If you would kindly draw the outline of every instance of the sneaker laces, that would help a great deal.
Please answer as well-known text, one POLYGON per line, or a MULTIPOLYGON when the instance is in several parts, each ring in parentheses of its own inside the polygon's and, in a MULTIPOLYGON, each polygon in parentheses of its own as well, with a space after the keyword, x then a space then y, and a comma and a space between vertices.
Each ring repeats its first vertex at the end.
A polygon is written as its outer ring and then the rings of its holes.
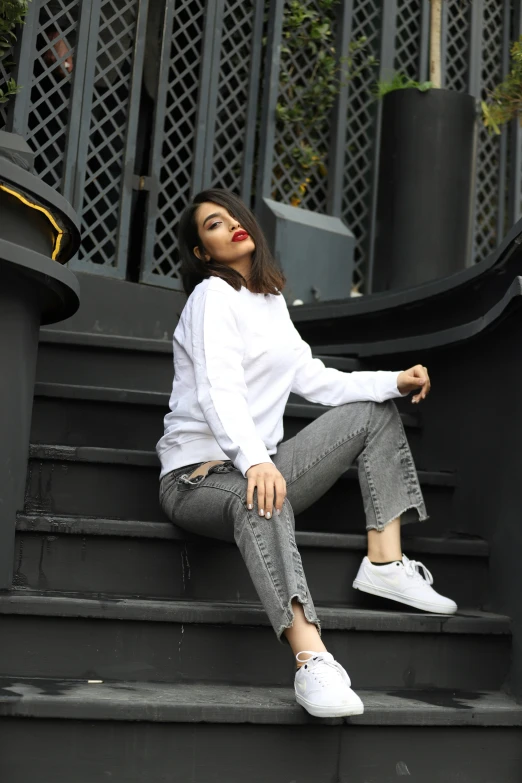
POLYGON ((304 651, 296 654, 296 660, 311 672, 315 678, 322 687, 338 683, 340 678, 343 684, 351 685, 350 679, 347 673, 344 669, 333 657, 330 653, 316 653, 309 651, 304 651), (300 659, 304 654, 312 657, 300 659))
POLYGON ((405 556, 403 556, 403 562, 406 573, 409 577, 419 578, 431 585, 433 584, 433 577, 431 573, 422 562, 414 560, 410 560, 405 556))

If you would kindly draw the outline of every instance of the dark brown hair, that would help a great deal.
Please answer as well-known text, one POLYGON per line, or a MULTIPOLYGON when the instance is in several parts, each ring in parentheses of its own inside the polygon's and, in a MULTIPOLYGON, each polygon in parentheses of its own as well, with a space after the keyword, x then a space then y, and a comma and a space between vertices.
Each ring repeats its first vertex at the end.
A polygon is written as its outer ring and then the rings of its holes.
POLYGON ((220 277, 238 291, 246 282, 242 275, 225 264, 217 262, 212 259, 208 262, 200 260, 194 253, 194 248, 199 247, 202 254, 205 252, 199 235, 196 217, 197 210, 202 203, 211 202, 226 209, 250 235, 256 246, 252 256, 252 268, 248 286, 253 293, 277 294, 283 290, 286 280, 271 253, 262 230, 253 213, 238 196, 227 190, 215 188, 203 191, 195 196, 190 205, 186 207, 181 217, 178 232, 178 239, 181 264, 181 275, 184 289, 188 296, 201 281, 212 276, 220 277))

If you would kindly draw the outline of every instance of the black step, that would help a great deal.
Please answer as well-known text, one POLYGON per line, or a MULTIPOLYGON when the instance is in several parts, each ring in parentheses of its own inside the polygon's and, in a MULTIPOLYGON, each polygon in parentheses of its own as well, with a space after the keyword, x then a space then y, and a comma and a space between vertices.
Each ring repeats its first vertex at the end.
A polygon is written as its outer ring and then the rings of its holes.
MULTIPOLYGON (((41 330, 36 378, 37 382, 119 388, 165 392, 171 392, 173 373, 172 334, 163 334, 159 339, 153 339, 88 332, 76 332, 47 329, 41 330)), ((359 360, 341 357, 330 357, 320 356, 328 366, 350 372, 363 368, 359 360)))
POLYGON ((359 691, 365 705, 365 714, 350 719, 322 721, 311 717, 295 704, 292 690, 210 685, 174 685, 129 682, 93 684, 63 680, 14 680, 0 681, 0 747, 3 775, 8 783, 73 783, 94 783, 105 779, 130 783, 268 783, 333 783, 389 783, 402 775, 423 783, 519 783, 522 760, 522 708, 500 692, 390 691, 359 691), (30 729, 30 753, 26 746, 30 729))
MULTIPOLYGON (((33 593, 21 590, 0 597, 0 675, 116 680, 226 682, 238 684, 285 685, 291 682, 294 665, 287 646, 278 644, 263 608, 258 605, 186 601, 170 601, 33 593)), ((406 611, 373 611, 350 608, 322 607, 319 611, 327 647, 347 667, 356 687, 427 687, 499 689, 509 670, 511 636, 509 618, 471 610, 449 617, 406 611)))
MULTIPOLYGON (((15 558, 15 586, 33 589, 72 592, 99 592, 104 594, 248 602, 257 601, 257 596, 241 556, 235 545, 190 535, 168 522, 151 522, 72 517, 20 515, 18 519, 15 558)), ((296 535, 311 592, 317 604, 340 604, 367 605, 376 601, 351 586, 366 548, 366 535, 298 531, 296 535)), ((404 550, 412 559, 421 560, 433 572, 436 587, 464 606, 482 607, 486 599, 488 583, 488 545, 485 541, 461 538, 409 538, 404 540, 404 550)))
MULTIPOLYGON (((30 451, 24 512, 34 514, 82 515, 94 517, 165 521, 158 502, 159 476, 159 465, 156 454, 150 451, 89 447, 77 447, 33 444, 30 451)), ((331 532, 361 532, 365 526, 362 504, 355 468, 351 468, 319 502, 299 516, 298 527, 307 530, 320 529, 331 532)), ((431 516, 431 521, 422 525, 423 533, 429 535, 435 530, 437 535, 451 528, 451 501, 456 479, 455 474, 435 471, 419 471, 419 476, 431 516)))
MULTIPOLYGON (((168 411, 170 392, 117 387, 38 382, 35 387, 31 439, 33 443, 57 443, 74 446, 92 446, 152 450, 163 433, 163 417, 168 411)), ((292 437, 313 420, 327 411, 328 407, 308 402, 292 394, 287 405, 284 418, 285 439, 292 437)), ((419 451, 421 427, 420 417, 410 412, 402 412, 401 416, 413 451, 419 451)))

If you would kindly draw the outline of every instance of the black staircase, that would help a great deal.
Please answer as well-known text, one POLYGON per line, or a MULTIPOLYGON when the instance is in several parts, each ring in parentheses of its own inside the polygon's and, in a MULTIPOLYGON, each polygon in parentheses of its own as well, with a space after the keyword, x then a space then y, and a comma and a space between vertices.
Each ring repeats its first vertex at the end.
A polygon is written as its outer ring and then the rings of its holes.
MULTIPOLYGON (((14 589, 0 596, 0 759, 5 783, 95 783, 106 780, 130 783, 389 783, 402 775, 423 783, 520 783, 522 772, 522 600, 520 500, 522 409, 521 336, 519 228, 499 254, 478 272, 462 272, 463 285, 434 285, 389 305, 392 296, 319 306, 296 309, 297 326, 327 362, 343 369, 402 368, 419 360, 430 367, 434 388, 430 399, 419 408, 401 400, 399 405, 419 471, 431 520, 404 528, 404 551, 434 572, 436 587, 459 602, 459 612, 454 618, 429 615, 374 599, 350 588, 365 547, 364 519, 355 472, 350 469, 320 503, 297 519, 297 537, 329 649, 345 664, 367 708, 363 717, 326 721, 312 718, 293 702, 293 661, 288 649, 276 642, 236 547, 187 535, 167 522, 158 507, 158 466, 154 450, 166 409, 172 371, 170 341, 81 332, 42 331, 40 346, 25 505, 17 519, 14 589)), ((322 408, 292 398, 284 423, 288 437, 322 412, 322 408)))

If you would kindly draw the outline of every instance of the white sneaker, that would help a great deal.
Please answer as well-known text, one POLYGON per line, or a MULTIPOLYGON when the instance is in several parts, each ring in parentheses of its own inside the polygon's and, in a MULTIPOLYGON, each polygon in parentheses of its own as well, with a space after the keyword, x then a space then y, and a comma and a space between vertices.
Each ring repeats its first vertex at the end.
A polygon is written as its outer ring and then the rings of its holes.
POLYGON ((303 664, 295 674, 295 690, 297 702, 313 716, 326 718, 358 715, 364 713, 364 707, 362 701, 350 688, 351 682, 346 670, 327 652, 318 653, 303 651, 296 656, 298 662, 303 664), (312 656, 307 658, 299 656, 312 656))
POLYGON ((368 557, 364 557, 353 585, 355 589, 406 604, 424 611, 440 614, 454 614, 457 610, 457 604, 452 600, 439 594, 432 588, 433 578, 428 569, 420 562, 408 559, 404 554, 401 561, 397 561, 387 566, 375 566, 369 561, 368 557))

